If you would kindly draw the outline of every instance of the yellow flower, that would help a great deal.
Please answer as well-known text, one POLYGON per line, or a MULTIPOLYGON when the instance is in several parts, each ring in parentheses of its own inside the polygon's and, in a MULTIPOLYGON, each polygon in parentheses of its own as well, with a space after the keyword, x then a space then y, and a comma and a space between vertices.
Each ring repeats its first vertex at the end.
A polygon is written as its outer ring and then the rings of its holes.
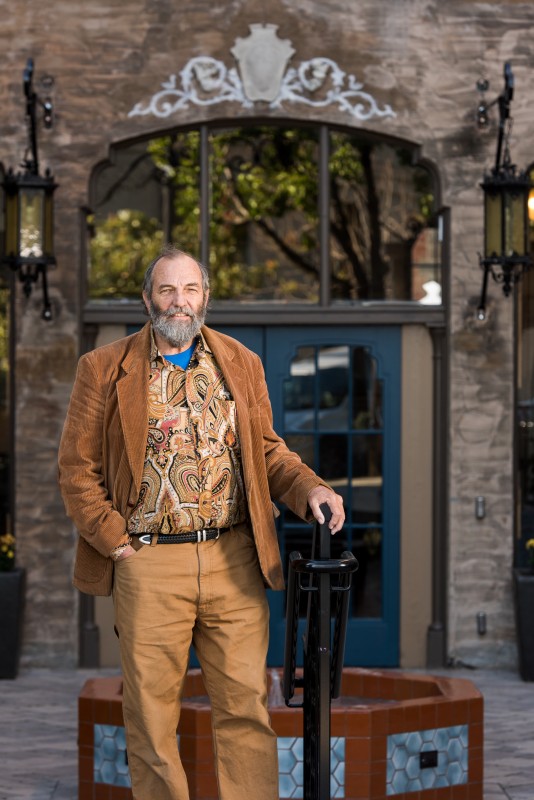
POLYGON ((525 545, 527 550, 534 550, 534 538, 530 538, 526 543, 526 545, 525 545))

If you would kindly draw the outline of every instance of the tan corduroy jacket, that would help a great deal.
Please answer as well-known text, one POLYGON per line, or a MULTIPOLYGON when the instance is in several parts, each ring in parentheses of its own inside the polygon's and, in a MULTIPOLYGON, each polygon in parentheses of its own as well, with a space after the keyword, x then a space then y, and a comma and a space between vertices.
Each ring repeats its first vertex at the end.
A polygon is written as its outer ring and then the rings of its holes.
MULTIPOLYGON (((148 432, 148 381, 150 357, 151 328, 148 322, 141 331, 81 356, 59 449, 59 479, 66 510, 80 533, 74 573, 74 585, 87 594, 106 595, 111 593, 114 561, 108 555, 124 538, 128 518, 139 496, 148 432)), ((235 401, 242 456, 242 468, 247 501, 260 565, 266 585, 275 589, 283 589, 283 576, 274 520, 273 499, 284 503, 302 519, 311 519, 306 497, 312 488, 324 484, 273 431, 271 407, 260 358, 234 339, 204 327, 202 332, 220 367, 235 401)))

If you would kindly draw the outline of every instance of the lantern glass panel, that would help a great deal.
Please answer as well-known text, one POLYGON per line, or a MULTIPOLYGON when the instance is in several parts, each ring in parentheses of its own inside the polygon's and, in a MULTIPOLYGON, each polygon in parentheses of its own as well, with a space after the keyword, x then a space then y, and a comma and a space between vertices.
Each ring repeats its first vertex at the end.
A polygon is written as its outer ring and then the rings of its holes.
POLYGON ((44 238, 43 236, 44 252, 45 256, 55 261, 53 254, 53 239, 54 217, 54 209, 53 196, 51 192, 47 192, 44 199, 44 238))
POLYGON ((502 252, 502 196, 497 192, 490 192, 485 190, 484 198, 485 202, 485 258, 492 258, 501 256, 502 252))
POLYGON ((5 252, 8 257, 16 257, 18 253, 18 193, 5 192, 5 252))
POLYGON ((525 195, 521 192, 508 192, 505 197, 505 253, 507 257, 516 256, 523 256, 525 253, 526 242, 525 241, 525 195))
POLYGON ((22 258, 41 258, 44 253, 43 241, 44 229, 44 192, 38 189, 23 188, 20 193, 20 240, 19 253, 22 258))

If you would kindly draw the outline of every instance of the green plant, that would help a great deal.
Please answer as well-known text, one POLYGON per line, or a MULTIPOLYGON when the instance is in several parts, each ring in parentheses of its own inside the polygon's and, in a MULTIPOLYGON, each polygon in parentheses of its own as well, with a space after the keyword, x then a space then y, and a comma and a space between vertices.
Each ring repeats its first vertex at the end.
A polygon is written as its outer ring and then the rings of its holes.
POLYGON ((8 571, 14 568, 15 554, 15 537, 10 533, 6 533, 0 536, 0 571, 8 571))

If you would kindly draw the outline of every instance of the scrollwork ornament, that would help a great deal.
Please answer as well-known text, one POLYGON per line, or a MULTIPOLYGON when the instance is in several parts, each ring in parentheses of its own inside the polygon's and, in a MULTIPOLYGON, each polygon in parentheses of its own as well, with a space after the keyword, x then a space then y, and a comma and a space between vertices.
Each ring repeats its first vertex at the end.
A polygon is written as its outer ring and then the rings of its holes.
MULTIPOLYGON (((316 57, 301 63, 298 67, 288 67, 282 77, 277 95, 266 105, 271 109, 277 109, 288 103, 305 105, 314 108, 323 108, 336 104, 340 110, 361 121, 365 121, 375 117, 396 117, 390 105, 379 107, 374 97, 363 89, 363 85, 352 75, 347 75, 332 58, 316 57)), ((236 68, 228 69, 223 62, 209 56, 196 56, 188 61, 179 74, 181 83, 177 83, 177 76, 173 74, 161 85, 161 89, 153 95, 148 104, 138 103, 129 112, 128 117, 152 115, 159 118, 169 117, 190 105, 209 106, 221 103, 237 103, 243 108, 252 108, 256 103, 247 96, 243 82, 236 68)), ((240 61, 240 67, 243 72, 244 64, 240 61)))

